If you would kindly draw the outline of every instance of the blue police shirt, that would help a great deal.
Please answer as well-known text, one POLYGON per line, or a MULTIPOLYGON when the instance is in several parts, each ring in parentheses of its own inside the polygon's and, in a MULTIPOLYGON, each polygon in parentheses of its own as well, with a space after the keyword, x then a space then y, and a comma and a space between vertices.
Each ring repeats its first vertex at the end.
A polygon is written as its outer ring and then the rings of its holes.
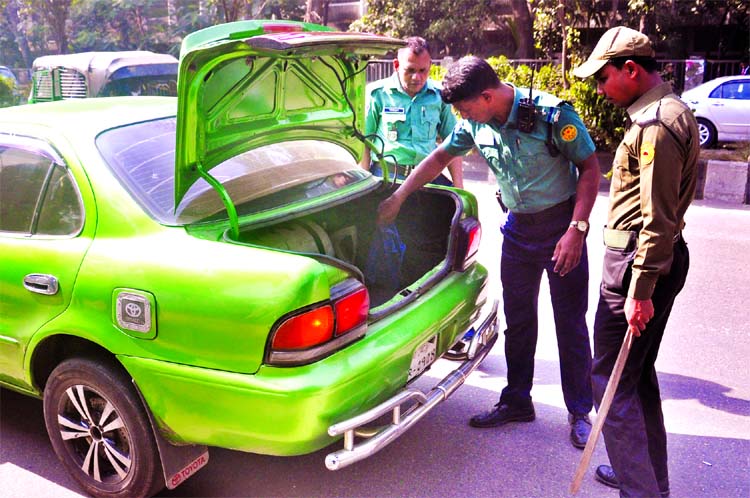
MULTIPOLYGON (((383 152, 385 156, 392 154, 393 158, 386 157, 386 161, 392 163, 394 158, 402 165, 416 165, 436 148, 438 135, 442 140, 449 135, 457 122, 450 105, 442 102, 439 83, 428 79, 424 87, 413 98, 404 92, 396 72, 391 77, 376 81, 367 85, 367 108, 365 116, 365 135, 376 134, 382 139, 383 152)), ((372 139, 376 145, 381 146, 380 140, 372 139)), ((372 151, 371 155, 374 160, 377 156, 372 151)))
POLYGON ((572 106, 565 104, 560 105, 560 99, 547 93, 534 91, 534 100, 537 110, 535 125, 531 133, 520 132, 517 127, 517 114, 520 99, 528 97, 528 89, 514 88, 514 103, 507 122, 502 125, 493 120, 485 124, 466 120, 460 121, 441 147, 452 155, 463 155, 476 146, 495 175, 504 204, 515 213, 535 213, 566 200, 575 194, 578 174, 575 163, 580 164, 595 151, 595 146, 582 121, 572 106), (548 121, 552 124, 550 138, 560 151, 559 155, 552 157, 547 147, 548 121))

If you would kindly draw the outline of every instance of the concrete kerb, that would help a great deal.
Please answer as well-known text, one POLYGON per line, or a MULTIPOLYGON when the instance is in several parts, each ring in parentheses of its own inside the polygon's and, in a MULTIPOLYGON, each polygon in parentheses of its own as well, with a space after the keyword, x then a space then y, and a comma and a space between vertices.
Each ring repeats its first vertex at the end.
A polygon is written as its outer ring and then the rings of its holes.
MULTIPOLYGON (((698 175, 695 199, 715 200, 731 204, 750 204, 750 161, 745 162, 699 159, 698 166, 698 175)), ((464 157, 463 164, 465 178, 471 180, 484 180, 493 183, 494 177, 481 156, 477 152, 464 157)), ((605 152, 596 152, 603 177, 598 191, 609 192, 610 181, 604 176, 609 172, 612 166, 613 154, 605 152)))
POLYGON ((704 180, 703 199, 712 200, 716 200, 733 204, 748 204, 748 181, 750 165, 746 162, 709 160, 703 161, 705 170, 704 180))

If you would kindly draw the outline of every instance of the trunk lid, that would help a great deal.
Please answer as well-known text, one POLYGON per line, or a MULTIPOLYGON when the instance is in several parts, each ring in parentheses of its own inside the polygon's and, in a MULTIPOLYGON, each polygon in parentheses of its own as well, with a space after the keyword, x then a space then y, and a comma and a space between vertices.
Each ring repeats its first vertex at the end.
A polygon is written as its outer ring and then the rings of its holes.
POLYGON ((364 120, 365 77, 364 70, 369 56, 382 55, 404 45, 401 40, 371 34, 335 32, 318 25, 289 21, 240 21, 201 30, 186 37, 181 48, 178 82, 178 102, 175 171, 175 209, 188 190, 200 177, 204 178, 218 190, 232 218, 232 201, 219 183, 208 175, 212 168, 226 160, 257 147, 288 140, 324 140, 344 146, 357 160, 363 152, 363 143, 356 137, 355 130, 363 128, 364 120))

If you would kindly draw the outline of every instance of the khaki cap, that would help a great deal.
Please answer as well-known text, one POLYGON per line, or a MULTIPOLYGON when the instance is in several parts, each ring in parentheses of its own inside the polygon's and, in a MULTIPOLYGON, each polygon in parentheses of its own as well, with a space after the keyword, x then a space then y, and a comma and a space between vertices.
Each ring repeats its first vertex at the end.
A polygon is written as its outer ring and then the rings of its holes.
POLYGON ((620 26, 608 30, 602 36, 586 62, 571 71, 578 78, 588 78, 605 66, 608 61, 614 58, 631 56, 638 57, 654 57, 655 53, 647 36, 641 32, 625 27, 620 26))

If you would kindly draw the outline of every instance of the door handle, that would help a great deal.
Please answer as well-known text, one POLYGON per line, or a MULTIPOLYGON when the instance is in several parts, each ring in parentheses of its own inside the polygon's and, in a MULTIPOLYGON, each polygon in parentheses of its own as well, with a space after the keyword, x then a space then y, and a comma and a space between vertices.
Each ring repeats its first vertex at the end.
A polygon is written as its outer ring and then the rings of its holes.
POLYGON ((47 295, 55 295, 59 289, 58 279, 52 275, 38 274, 29 274, 24 277, 24 287, 31 292, 47 295))

